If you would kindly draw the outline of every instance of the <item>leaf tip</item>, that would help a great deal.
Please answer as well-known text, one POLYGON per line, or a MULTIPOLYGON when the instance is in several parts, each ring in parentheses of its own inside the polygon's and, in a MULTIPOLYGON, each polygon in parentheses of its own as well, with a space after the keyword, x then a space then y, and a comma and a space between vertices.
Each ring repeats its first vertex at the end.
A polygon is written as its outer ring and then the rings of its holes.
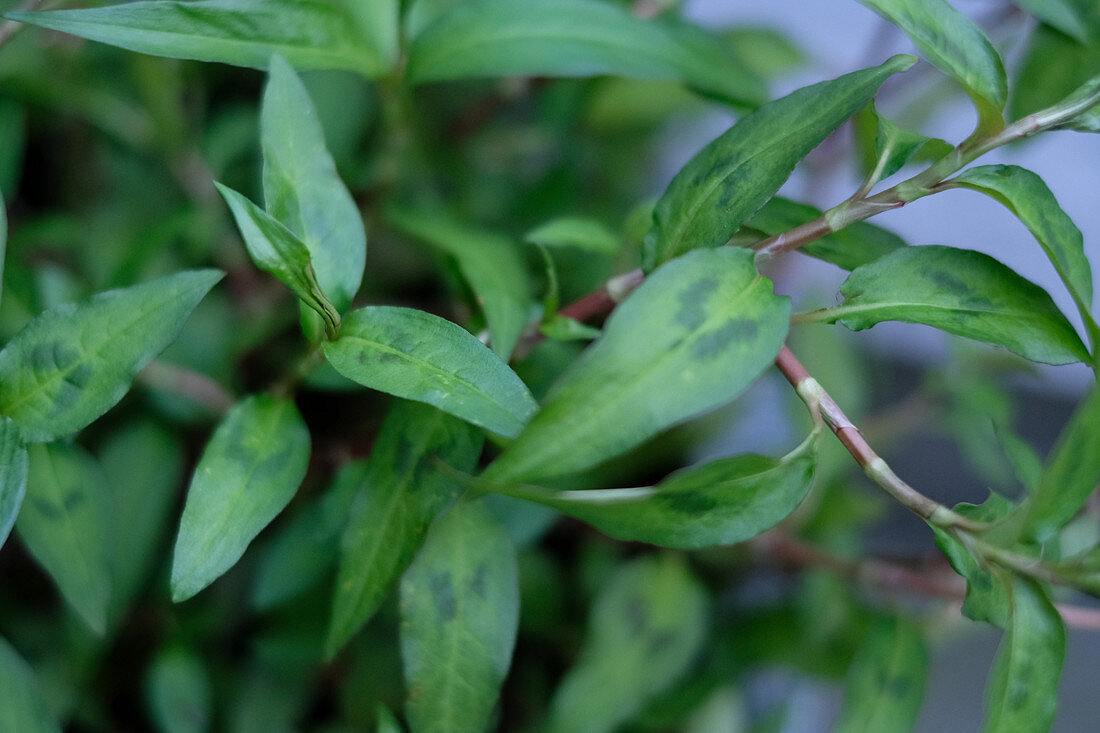
POLYGON ((894 73, 898 73, 906 71, 914 66, 918 61, 918 57, 910 54, 897 54, 886 61, 884 66, 894 73))

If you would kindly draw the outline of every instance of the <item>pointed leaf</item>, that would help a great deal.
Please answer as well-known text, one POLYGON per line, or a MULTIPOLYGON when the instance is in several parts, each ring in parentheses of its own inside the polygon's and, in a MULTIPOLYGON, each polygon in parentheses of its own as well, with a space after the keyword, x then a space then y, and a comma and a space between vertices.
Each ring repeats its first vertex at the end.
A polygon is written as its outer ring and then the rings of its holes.
POLYGON ((392 49, 375 47, 370 38, 363 36, 347 10, 338 4, 316 0, 157 0, 86 9, 7 13, 7 18, 152 55, 216 62, 265 69, 273 53, 280 53, 300 69, 340 69, 358 72, 372 78, 383 76, 392 65, 392 49))
POLYGON ((615 456, 671 426, 731 401, 774 359, 788 331, 789 299, 773 294, 770 281, 757 274, 750 250, 725 248, 696 251, 664 266, 652 275, 612 313, 601 336, 556 383, 543 406, 520 436, 489 468, 483 478, 491 484, 503 485, 575 472, 615 456))
POLYGON ((292 402, 265 395, 248 397, 229 412, 215 431, 199 462, 189 489, 174 550, 171 583, 173 601, 180 602, 196 594, 233 566, 243 554, 251 541, 286 505, 295 494, 306 472, 310 451, 309 431, 292 402))
POLYGON ((735 456, 679 471, 654 487, 630 489, 553 491, 520 486, 504 488, 502 493, 552 507, 591 524, 604 533, 619 540, 646 542, 667 547, 690 549, 741 542, 769 529, 792 512, 810 490, 813 474, 813 455, 809 443, 783 461, 750 454, 735 456))
MULTIPOLYGON (((271 60, 268 82, 264 92, 261 119, 261 140, 264 160, 263 181, 267 212, 299 237, 310 254, 317 281, 339 312, 343 312, 351 303, 362 282, 367 245, 362 216, 350 193, 338 176, 334 162, 327 149, 316 109, 305 88, 289 64, 279 55, 271 60)), ((372 0, 358 4, 369 6, 379 4, 372 0)))
POLYGON ((847 674, 844 707, 833 733, 909 733, 913 729, 922 702, 929 661, 923 636, 919 628, 902 618, 890 618, 879 622, 866 636, 847 674))
POLYGON ((507 360, 526 324, 531 299, 529 291, 527 272, 515 243, 508 238, 495 233, 473 229, 443 213, 436 211, 406 209, 394 206, 387 210, 387 221, 404 234, 419 239, 456 259, 462 274, 477 297, 489 328, 491 347, 502 359, 507 360))
POLYGON ((2 548, 15 522, 24 498, 28 476, 28 455, 17 426, 8 418, 0 416, 0 548, 2 548))
POLYGON ((368 621, 413 559, 436 515, 458 496, 460 488, 440 464, 465 472, 473 471, 484 441, 480 431, 432 407, 415 402, 398 401, 384 422, 367 465, 367 473, 359 495, 348 516, 341 547, 340 562, 327 648, 331 656, 368 621))
POLYGON ((412 733, 455 731, 474 732, 484 730, 511 662, 519 616, 519 582, 515 550, 507 534, 480 502, 464 502, 456 506, 431 527, 423 547, 401 580, 401 649, 408 695, 406 710, 412 733))
MULTIPOLYGON (((936 545, 948 559, 954 570, 967 581, 967 588, 962 610, 964 615, 976 621, 984 621, 1000 628, 1007 628, 1010 612, 1010 600, 1004 586, 990 571, 986 563, 979 563, 970 552, 956 537, 933 525, 936 545)), ((953 511, 974 521, 994 523, 1007 518, 1016 509, 1014 504, 996 493, 991 493, 989 498, 981 506, 965 503, 954 506, 953 511)))
POLYGON ((879 179, 884 180, 898 171, 911 159, 921 151, 932 146, 933 150, 942 150, 942 155, 950 151, 952 146, 942 140, 928 138, 901 128, 875 110, 872 104, 872 112, 877 122, 877 129, 874 148, 875 157, 879 167, 879 179))
POLYGON ((720 246, 782 186, 799 162, 857 110, 865 106, 888 77, 911 66, 916 59, 909 56, 895 56, 883 65, 847 74, 834 80, 804 87, 741 118, 733 127, 702 149, 673 179, 654 210, 654 229, 647 241, 642 261, 647 271, 694 248, 720 246))
POLYGON ((1061 618, 1040 586, 1030 579, 1014 577, 1006 580, 1012 605, 1010 623, 1001 643, 986 689, 986 716, 985 733, 1016 733, 1020 731, 1048 731, 1055 715, 1057 687, 1065 655, 1065 629, 1061 618))
POLYGON ((547 222, 525 234, 525 241, 549 248, 560 247, 569 247, 596 254, 613 255, 617 254, 621 248, 620 237, 597 220, 578 217, 561 217, 547 222))
POLYGON ((707 600, 700 584, 688 571, 680 558, 672 555, 643 557, 621 566, 601 590, 592 609, 587 632, 578 660, 568 671, 552 700, 546 733, 608 733, 639 711, 646 702, 678 680, 699 651, 705 638, 707 621, 707 600))
POLYGON ((678 81, 711 95, 734 102, 758 104, 765 98, 764 84, 718 41, 700 31, 642 20, 622 8, 594 0, 557 0, 553 3, 506 0, 474 0, 456 5, 417 35, 410 49, 408 75, 414 83, 480 77, 519 76, 580 77, 616 75, 645 79, 678 81))
POLYGON ((110 566, 113 525, 111 497, 106 478, 94 458, 78 448, 61 444, 31 445, 27 494, 16 524, 17 533, 30 552, 52 578, 66 601, 97 634, 105 632, 112 589, 110 566))
POLYGON ((977 105, 983 125, 998 129, 1003 125, 1002 114, 1007 98, 1007 80, 1003 63, 995 48, 983 31, 975 22, 952 7, 947 0, 858 0, 901 29, 913 40, 923 57, 962 84, 977 105))
POLYGON ((872 263, 855 269, 840 288, 846 302, 842 305, 808 314, 803 321, 839 322, 854 330, 862 330, 880 322, 893 320, 929 325, 954 334, 1003 346, 1033 361, 1060 364, 1092 360, 1079 337, 1045 291, 991 257, 978 252, 935 245, 926 245, 898 250, 872 263))
POLYGON ((210 729, 212 720, 212 687, 209 675, 197 655, 188 649, 177 647, 162 651, 151 664, 146 681, 146 692, 149 710, 158 730, 164 733, 201 733, 210 729))
POLYGON ((24 733, 61 733, 61 728, 50 712, 40 690, 33 670, 4 639, 0 637, 0 730, 24 733))
POLYGON ((20 428, 25 441, 48 441, 80 430, 114 406, 128 390, 134 375, 177 336, 189 314, 222 274, 211 269, 179 273, 128 288, 103 292, 80 304, 59 306, 37 316, 0 351, 0 414, 10 416, 20 428))
POLYGON ((404 398, 423 402, 506 437, 515 436, 536 408, 534 399, 516 374, 476 338, 460 327, 439 317, 415 309, 385 306, 372 306, 353 311, 343 322, 338 340, 323 345, 325 356, 338 372, 362 385, 404 398))

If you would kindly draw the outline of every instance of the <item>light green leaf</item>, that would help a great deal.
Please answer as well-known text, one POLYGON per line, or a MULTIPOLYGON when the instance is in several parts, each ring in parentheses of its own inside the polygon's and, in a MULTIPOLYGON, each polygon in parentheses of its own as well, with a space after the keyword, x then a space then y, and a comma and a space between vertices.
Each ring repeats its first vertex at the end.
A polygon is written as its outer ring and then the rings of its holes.
POLYGON ((97 634, 105 632, 112 589, 110 564, 113 527, 112 500, 106 478, 93 458, 75 446, 50 444, 31 446, 26 498, 16 523, 16 531, 30 552, 56 583, 64 599, 97 634))
POLYGON ((1071 0, 1013 0, 1014 4, 1024 9, 1040 20, 1072 37, 1081 44, 1088 44, 1090 32, 1086 14, 1087 2, 1075 2, 1071 0))
POLYGON ((951 150, 952 146, 942 140, 928 138, 901 128, 875 110, 872 104, 872 113, 877 123, 874 151, 878 176, 879 180, 884 180, 898 171, 911 159, 921 151, 931 146, 945 154, 951 150))
POLYGON ((839 719, 833 729, 834 733, 909 733, 913 728, 922 702, 929 661, 924 639, 920 629, 907 620, 897 617, 882 620, 868 632, 850 668, 846 679, 844 708, 839 719))
POLYGON ((801 159, 860 108, 866 105, 889 76, 910 67, 916 60, 910 56, 896 56, 880 66, 862 70, 798 90, 741 118, 733 127, 702 149, 674 178, 655 207, 653 232, 646 240, 642 265, 648 270, 691 249, 720 246, 779 189, 801 159))
POLYGON ((0 730, 24 733, 61 733, 61 727, 51 714, 43 697, 32 669, 2 637, 0 637, 0 730))
POLYGON ((15 522, 24 498, 28 475, 28 455, 17 426, 8 417, 0 417, 0 548, 2 548, 15 522))
POLYGON ((986 716, 985 733, 1017 733, 1021 731, 1049 731, 1055 714, 1057 689, 1065 652, 1065 629, 1061 618, 1040 586, 1032 580, 1020 577, 1005 579, 1011 601, 1011 620, 1000 646, 986 689, 986 716))
POLYGON ((404 234, 422 241, 456 259, 460 269, 476 296, 487 321, 492 348, 502 359, 507 360, 526 324, 531 298, 529 291, 527 272, 515 243, 507 237, 495 233, 473 229, 439 210, 415 210, 392 206, 387 209, 386 218, 389 223, 404 234))
POLYGON ((611 255, 617 254, 621 247, 619 236, 597 220, 578 217, 561 217, 547 222, 525 234, 525 241, 548 248, 561 247, 569 247, 596 254, 611 255))
POLYGON ((996 49, 982 30, 975 22, 955 9, 947 0, 858 0, 901 29, 913 40, 923 57, 959 82, 972 97, 978 109, 982 126, 994 130, 1003 127, 1002 111, 1007 101, 1007 79, 1003 63, 996 49))
MULTIPOLYGON (((904 240, 887 230, 865 222, 857 222, 797 250, 848 270, 867 264, 897 249, 907 246, 904 240)), ((747 226, 772 236, 776 235, 817 218, 823 212, 813 207, 776 196, 772 198, 748 220, 747 226)))
POLYGON ((841 287, 845 304, 807 314, 802 321, 840 322, 853 330, 862 330, 880 322, 893 320, 929 325, 954 334, 1003 346, 1033 361, 1060 364, 1092 360, 1079 337, 1045 291, 991 257, 978 252, 935 245, 899 249, 875 262, 855 269, 841 287))
POLYGON ((601 490, 581 490, 553 491, 520 485, 501 488, 502 493, 552 507, 591 524, 604 533, 619 540, 646 542, 667 547, 690 549, 741 542, 769 529, 792 512, 811 488, 814 463, 811 442, 781 461, 753 454, 735 456, 679 471, 654 487, 601 490))
POLYGON ((229 412, 215 431, 196 468, 187 496, 174 551, 171 579, 172 597, 175 602, 186 600, 203 589, 235 564, 252 540, 286 505, 295 494, 306 472, 310 451, 309 432, 292 401, 258 394, 242 401, 229 412))
MULTIPOLYGON (((362 215, 348 190, 338 176, 334 162, 328 151, 316 109, 306 90, 290 65, 279 55, 271 60, 268 82, 264 92, 261 119, 261 142, 263 154, 263 182, 267 212, 299 237, 309 253, 320 289, 330 297, 337 311, 343 312, 351 303, 362 282, 367 244, 362 215)), ((355 4, 366 7, 388 4, 367 0, 359 0, 355 4)))
POLYGON ((958 185, 985 193, 1008 207, 1034 235, 1070 292, 1083 317, 1090 321, 1093 296, 1093 278, 1090 264, 1085 254, 1082 233, 1059 205, 1053 194, 1038 175, 1026 169, 1011 165, 987 165, 969 169, 953 180, 958 185))
POLYGON ((471 334, 449 321, 416 309, 386 306, 372 306, 353 311, 343 322, 338 340, 323 345, 325 356, 337 371, 362 385, 404 398, 423 402, 506 437, 515 437, 537 407, 527 388, 511 369, 471 334))
POLYGON ((376 729, 378 733, 403 733, 403 729, 400 724, 388 708, 383 705, 379 705, 376 729))
POLYGON ((367 466, 367 473, 359 496, 347 517, 341 548, 340 562, 327 647, 330 656, 340 649, 373 615, 396 581, 412 561, 436 515, 457 497, 460 488, 440 464, 465 472, 473 471, 480 454, 483 438, 479 431, 430 406, 414 402, 398 401, 383 423, 367 466))
POLYGON ((212 721, 212 685, 208 674, 199 658, 192 651, 179 647, 174 647, 160 652, 152 663, 146 678, 146 695, 151 716, 160 733, 201 733, 210 729, 212 721))
POLYGON ((19 426, 25 441, 48 441, 80 430, 114 406, 128 390, 134 374, 174 339, 194 307, 223 274, 209 269, 175 274, 132 287, 101 293, 80 304, 59 306, 39 315, 12 339, 0 353, 0 414, 10 416, 19 426))
POLYGON ((485 729, 511 661, 519 617, 519 582, 515 550, 508 536, 480 502, 464 502, 457 505, 431 527, 423 547, 401 580, 401 649, 408 695, 406 709, 411 731, 415 733, 458 731, 473 733, 485 729))
POLYGON ((304 243, 292 232, 281 223, 266 213, 242 195, 218 183, 214 183, 228 204, 253 262, 261 269, 273 275, 291 290, 301 301, 319 314, 325 321, 330 334, 335 334, 339 323, 339 315, 319 284, 313 267, 310 253, 304 243))
POLYGON ((639 711, 645 703, 677 681, 699 651, 706 635, 707 617, 707 599, 701 586, 691 575, 680 558, 671 555, 645 557, 620 566, 596 598, 579 658, 569 670, 552 699, 546 733, 605 733, 616 729, 639 711))
POLYGON ((774 359, 788 331, 789 299, 773 294, 770 281, 757 274, 750 250, 724 248, 694 251, 662 267, 652 275, 611 314, 600 337, 555 384, 539 412, 511 446, 482 474, 488 483, 502 485, 576 472, 619 454, 667 428, 732 400, 774 359))
POLYGON ((553 2, 518 2, 514 0, 473 0, 455 5, 415 37, 410 49, 408 76, 415 83, 481 77, 518 76, 581 77, 615 75, 646 79, 678 81, 713 96, 737 103, 758 104, 766 98, 763 82, 720 42, 698 29, 641 20, 623 8, 594 0, 557 0, 553 2))
POLYGON ((556 314, 541 325, 539 329, 542 334, 548 338, 558 340, 591 340, 599 337, 601 330, 576 321, 576 320, 556 314))
POLYGON ((369 36, 362 35, 356 21, 344 6, 321 0, 157 0, 86 9, 7 13, 8 18, 147 54, 177 58, 216 62, 265 69, 272 55, 279 53, 301 69, 340 69, 358 72, 372 78, 383 76, 392 67, 392 49, 375 46, 369 36))
POLYGON ((345 8, 352 21, 356 24, 359 36, 366 41, 366 47, 372 51, 372 56, 378 59, 378 66, 380 75, 394 67, 398 58, 402 0, 337 0, 338 4, 345 8))
MULTIPOLYGON (((967 580, 967 588, 962 610, 964 615, 976 621, 988 622, 1000 628, 1007 628, 1010 612, 1010 600, 1004 586, 990 571, 985 563, 980 564, 963 544, 954 536, 945 532, 942 528, 932 525, 936 544, 948 559, 956 573, 967 580)), ((1006 518, 1016 509, 1014 504, 996 493, 991 493, 989 498, 981 506, 965 503, 954 506, 953 511, 974 521, 995 523, 1006 518)))

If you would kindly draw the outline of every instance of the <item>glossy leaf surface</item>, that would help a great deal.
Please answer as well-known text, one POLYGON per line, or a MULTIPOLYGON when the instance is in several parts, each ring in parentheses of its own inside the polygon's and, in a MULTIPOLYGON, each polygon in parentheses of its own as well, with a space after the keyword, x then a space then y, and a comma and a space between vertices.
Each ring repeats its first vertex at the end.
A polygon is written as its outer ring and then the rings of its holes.
POLYGON ((28 455, 17 426, 8 418, 0 416, 0 548, 2 548, 15 522, 24 499, 28 475, 28 455))
POLYGON ((541 409, 517 439, 483 474, 487 483, 501 485, 571 473, 594 465, 638 444, 666 428, 728 402, 740 393, 774 358, 788 331, 789 299, 774 295, 770 282, 756 272, 751 251, 727 248, 695 251, 658 269, 611 314, 600 337, 555 384, 541 409))
POLYGON ((191 311, 221 277, 220 271, 198 270, 172 275, 135 286, 101 293, 82 303, 58 306, 39 315, 12 339, 0 353, 0 414, 10 416, 19 426, 25 441, 46 441, 78 431, 113 407, 129 389, 133 375, 175 338, 191 311))
POLYGON ((430 406, 410 401, 397 401, 384 422, 367 465, 366 473, 356 500, 346 518, 327 648, 332 655, 371 618, 394 584, 412 561, 436 515, 455 499, 461 490, 444 467, 470 473, 478 461, 483 440, 479 430, 430 406))
POLYGON ((189 488, 174 552, 171 579, 173 601, 180 602, 196 594, 234 565, 254 538, 286 505, 295 494, 305 474, 310 454, 310 434, 293 403, 282 399, 262 395, 247 398, 232 409, 221 422, 204 450, 189 488))
POLYGON ((519 618, 519 582, 515 551, 510 538, 480 502, 462 502, 432 525, 423 547, 401 580, 401 648, 408 697, 406 710, 412 732, 484 731, 511 661, 519 618))
POLYGON ((910 56, 895 56, 883 65, 846 74, 834 80, 818 83, 798 90, 747 115, 696 154, 676 176, 658 202, 654 214, 654 227, 643 254, 643 266, 648 270, 691 249, 720 246, 780 188, 800 161, 834 130, 872 99, 881 84, 891 75, 909 68, 916 60, 910 56))
POLYGON ((471 334, 455 324, 420 310, 387 306, 371 306, 354 311, 346 318, 336 341, 324 344, 324 353, 334 368, 343 375, 365 386, 400 397, 426 403, 506 437, 515 436, 536 408, 534 400, 522 382, 511 369, 471 334))
POLYGON ((0 637, 0 730, 24 733, 61 733, 61 727, 52 716, 43 697, 32 669, 4 639, 0 637))
POLYGON ((973 251, 933 245, 901 249, 854 271, 840 288, 846 302, 841 305, 811 314, 809 320, 837 321, 854 330, 868 328, 880 322, 894 320, 929 325, 954 334, 1003 346, 1033 361, 1060 364, 1091 360, 1081 340, 1046 292, 988 255, 973 251))
POLYGON ((849 670, 845 686, 844 708, 833 730, 837 733, 861 733, 869 730, 878 733, 907 733, 913 729, 921 706, 929 664, 929 657, 921 630, 912 623, 902 618, 883 619, 868 632, 849 670))

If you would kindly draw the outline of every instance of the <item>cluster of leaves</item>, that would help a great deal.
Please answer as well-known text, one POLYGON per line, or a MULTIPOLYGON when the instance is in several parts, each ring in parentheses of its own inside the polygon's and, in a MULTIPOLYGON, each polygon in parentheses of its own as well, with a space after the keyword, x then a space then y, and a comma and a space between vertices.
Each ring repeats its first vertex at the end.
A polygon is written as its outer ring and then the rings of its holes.
MULTIPOLYGON (((798 55, 774 33, 704 31, 658 3, 656 19, 607 0, 191 0, 151 0, 97 8, 8 12, 0 55, 0 186, 15 211, 0 321, 0 561, 11 567, 0 608, 0 718, 4 730, 56 730, 62 720, 93 730, 142 725, 133 680, 144 680, 149 718, 162 730, 237 729, 402 730, 395 709, 412 731, 669 729, 711 730, 745 724, 733 683, 762 663, 848 677, 840 730, 907 730, 918 715, 926 671, 926 622, 915 609, 881 607, 830 575, 810 574, 796 595, 764 607, 713 602, 752 561, 736 545, 772 529, 857 553, 860 518, 849 472, 821 445, 824 429, 849 430, 816 380, 785 370, 815 419, 807 438, 781 458, 742 453, 669 473, 708 426, 702 416, 738 398, 793 342, 818 337, 810 321, 864 329, 886 320, 923 324, 1048 364, 1095 363, 1092 276, 1080 233, 1038 175, 1016 166, 966 166, 991 149, 1049 129, 1100 130, 1100 12, 1085 0, 1018 2, 1039 20, 1011 94, 1002 59, 982 29, 943 0, 865 0, 973 99, 979 122, 957 146, 901 129, 871 106, 883 84, 917 62, 906 55, 768 100, 767 81, 798 55), (863 218, 956 187, 998 199, 1031 231, 1076 304, 1084 339, 1047 292, 991 257, 965 248, 909 245, 863 218), (865 184, 847 201, 823 213, 775 194, 811 150, 858 113, 871 151, 865 184), (644 160, 668 117, 710 104, 737 112, 738 122, 697 153, 655 201, 646 201, 644 160), (757 264, 794 248, 849 271, 841 305, 795 314, 757 264), (76 43, 16 24, 28 24, 158 57, 216 62, 266 71, 257 116, 256 76, 76 43), (69 609, 43 615, 40 582, 8 537, 13 527, 23 549, 49 576, 69 609), (922 160, 928 168, 874 194, 879 182, 922 160), (823 629, 815 609, 827 603, 834 623, 823 629), (19 168, 20 149, 47 173, 19 168)), ((1048 729, 1066 640, 1051 585, 1100 592, 1096 539, 1083 540, 1079 515, 1100 478, 1100 391, 1091 391, 1044 464, 1001 416, 995 437, 1028 493, 1017 503, 996 494, 982 505, 919 511, 968 589, 963 612, 1006 630, 988 687, 988 731, 1048 729)), ((859 467, 905 504, 910 490, 878 459, 854 449, 859 467)))

